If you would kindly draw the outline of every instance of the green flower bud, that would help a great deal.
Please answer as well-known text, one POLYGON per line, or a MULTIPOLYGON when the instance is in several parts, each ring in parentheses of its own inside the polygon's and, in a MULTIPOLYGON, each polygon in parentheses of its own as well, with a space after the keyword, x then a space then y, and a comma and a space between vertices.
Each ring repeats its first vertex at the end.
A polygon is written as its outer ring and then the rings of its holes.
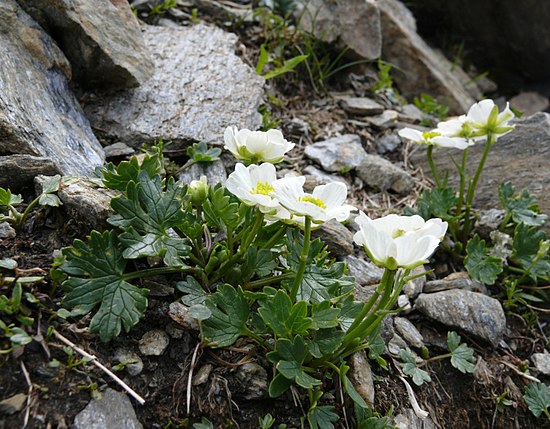
POLYGON ((201 176, 199 180, 194 180, 189 184, 188 193, 191 199, 191 203, 195 206, 202 206, 207 197, 209 189, 209 185, 207 184, 207 180, 206 176, 201 176))

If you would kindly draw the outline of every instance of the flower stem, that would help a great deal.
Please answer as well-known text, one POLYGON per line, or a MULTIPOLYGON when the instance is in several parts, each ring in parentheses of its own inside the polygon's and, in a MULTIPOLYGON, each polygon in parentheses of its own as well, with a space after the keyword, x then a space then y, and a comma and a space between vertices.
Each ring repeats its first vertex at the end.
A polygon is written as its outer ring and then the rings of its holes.
POLYGON ((154 268, 132 272, 124 275, 123 278, 125 281, 129 281, 133 280, 137 278, 147 277, 165 274, 186 273, 193 273, 197 271, 196 268, 190 267, 185 269, 176 267, 161 267, 157 268, 154 268))
POLYGON ((16 216, 16 222, 14 226, 17 230, 21 229, 25 222, 30 212, 38 203, 41 195, 36 198, 30 203, 22 214, 18 214, 15 210, 15 212, 19 216, 16 216))
POLYGON ((290 296, 293 303, 294 301, 295 303, 298 292, 300 286, 302 282, 306 266, 309 253, 310 242, 311 236, 311 218, 306 215, 305 220, 304 235, 302 251, 300 257, 300 262, 292 288, 290 296))
POLYGON ((285 274, 273 276, 268 277, 249 282, 245 285, 244 289, 249 290, 254 290, 264 286, 279 282, 286 278, 287 278, 292 274, 290 273, 285 273, 285 274))
POLYGON ((457 217, 461 215, 464 201, 464 197, 466 177, 467 176, 466 167, 468 151, 467 147, 463 152, 461 165, 459 169, 460 182, 459 195, 457 205, 456 215, 457 217))
POLYGON ((433 176, 436 183, 437 188, 441 188, 441 180, 435 164, 433 160, 432 151, 433 153, 433 146, 429 144, 427 151, 427 156, 429 165, 433 176))

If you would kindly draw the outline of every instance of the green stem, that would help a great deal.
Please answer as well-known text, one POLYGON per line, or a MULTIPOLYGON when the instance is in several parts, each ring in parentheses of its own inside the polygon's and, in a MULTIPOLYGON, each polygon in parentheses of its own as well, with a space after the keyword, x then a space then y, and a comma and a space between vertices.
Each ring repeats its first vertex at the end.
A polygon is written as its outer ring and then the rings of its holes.
POLYGON ((465 183, 467 174, 466 170, 466 166, 468 151, 467 147, 463 152, 461 165, 459 170, 460 180, 459 195, 457 205, 457 209, 456 213, 457 217, 461 215, 464 201, 465 183))
POLYGON ((287 230, 287 228, 282 225, 281 224, 281 229, 280 227, 274 235, 273 233, 273 235, 265 245, 264 248, 267 249, 271 249, 281 236, 285 234, 287 230))
POLYGON ((189 161, 173 173, 173 176, 177 176, 180 173, 186 169, 190 168, 190 167, 198 162, 198 161, 193 160, 189 160, 189 161))
POLYGON ((20 229, 24 224, 31 210, 38 204, 40 197, 39 195, 38 197, 33 200, 27 207, 23 213, 21 214, 14 210, 11 212, 13 213, 16 220, 14 226, 16 229, 20 229))
POLYGON ((300 286, 302 282, 306 266, 309 253, 310 242, 311 236, 311 219, 308 215, 305 218, 304 237, 302 251, 300 257, 300 263, 298 269, 291 292, 290 297, 293 303, 294 301, 295 303, 298 292, 300 286))
POLYGON ((427 156, 429 165, 433 176, 436 183, 437 188, 441 188, 441 180, 433 159, 432 153, 433 151, 433 145, 429 145, 427 151, 427 156))
POLYGON ((286 278, 290 277, 293 273, 285 273, 285 274, 274 276, 253 281, 247 283, 244 288, 247 290, 254 290, 264 286, 279 282, 286 278))
POLYGON ((126 281, 130 281, 138 278, 147 277, 166 274, 185 273, 193 273, 197 271, 196 268, 190 268, 184 269, 176 267, 161 267, 157 268, 154 268, 138 271, 133 272, 125 274, 122 278, 126 281))

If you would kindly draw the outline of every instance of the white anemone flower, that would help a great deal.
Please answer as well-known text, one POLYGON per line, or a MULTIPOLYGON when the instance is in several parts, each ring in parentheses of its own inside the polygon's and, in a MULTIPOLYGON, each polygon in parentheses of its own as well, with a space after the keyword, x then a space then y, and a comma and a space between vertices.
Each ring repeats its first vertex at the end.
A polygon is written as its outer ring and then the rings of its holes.
POLYGON ((226 188, 237 197, 245 204, 251 206, 256 206, 264 213, 275 213, 279 204, 270 194, 274 191, 273 184, 277 179, 274 165, 270 163, 264 163, 260 165, 253 164, 247 167, 240 163, 235 166, 235 171, 230 174, 226 182, 226 188))
POLYGON ((271 129, 266 132, 244 129, 238 130, 235 126, 226 128, 224 135, 225 148, 231 152, 237 159, 252 163, 264 162, 277 163, 283 160, 285 154, 296 145, 285 140, 281 131, 275 129, 271 129))
POLYGON ((509 103, 507 103, 505 109, 500 113, 493 100, 487 99, 474 104, 469 110, 466 116, 469 126, 474 130, 474 135, 481 137, 486 136, 490 131, 494 137, 499 137, 513 130, 514 126, 509 124, 509 121, 513 119, 515 115, 514 114, 509 107, 509 103))
POLYGON ((361 211, 355 221, 359 226, 359 230, 354 236, 354 242, 364 248, 368 255, 377 265, 395 270, 399 267, 411 269, 426 262, 433 253, 446 233, 448 224, 437 218, 431 219, 426 222, 423 218, 417 215, 413 216, 401 216, 393 214, 374 220, 370 218, 361 211))
POLYGON ((433 145, 446 148, 454 148, 463 150, 472 144, 466 138, 460 137, 452 137, 443 135, 439 130, 426 131, 424 132, 410 128, 403 128, 397 133, 402 137, 412 141, 416 143, 431 146, 433 145))
POLYGON ((285 209, 295 216, 306 216, 310 218, 314 224, 322 224, 332 219, 342 222, 348 219, 352 210, 356 210, 356 208, 350 205, 344 204, 347 197, 347 188, 345 184, 338 182, 317 186, 311 194, 305 193, 303 189, 303 184, 305 179, 298 181, 294 178, 289 177, 278 180, 273 185, 275 191, 273 195, 285 209))

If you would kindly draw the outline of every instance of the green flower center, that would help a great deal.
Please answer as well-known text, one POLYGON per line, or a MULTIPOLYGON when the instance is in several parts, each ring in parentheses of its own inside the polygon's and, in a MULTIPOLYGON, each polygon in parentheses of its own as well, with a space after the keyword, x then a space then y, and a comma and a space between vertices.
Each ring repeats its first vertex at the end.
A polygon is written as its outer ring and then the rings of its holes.
POLYGON ((307 195, 302 197, 301 198, 300 196, 299 201, 308 202, 313 204, 321 208, 325 209, 327 208, 326 204, 320 199, 307 195))
POLYGON ((441 135, 439 132, 435 131, 425 131, 427 132, 423 132, 422 135, 423 139, 427 141, 433 138, 437 137, 441 135))
POLYGON ((406 232, 405 230, 401 229, 396 229, 392 234, 392 238, 395 239, 399 237, 404 235, 406 232))
POLYGON ((255 188, 251 189, 251 194, 257 194, 268 195, 272 192, 274 192, 274 188, 267 182, 258 182, 255 188))

